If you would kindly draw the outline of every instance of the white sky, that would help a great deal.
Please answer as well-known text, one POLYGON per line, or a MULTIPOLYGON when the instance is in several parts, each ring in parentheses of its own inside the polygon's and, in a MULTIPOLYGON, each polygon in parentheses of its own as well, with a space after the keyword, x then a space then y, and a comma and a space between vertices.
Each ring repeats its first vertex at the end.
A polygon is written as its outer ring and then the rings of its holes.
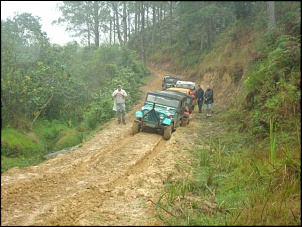
POLYGON ((18 12, 19 14, 24 13, 30 13, 34 16, 40 17, 40 23, 42 26, 42 31, 46 32, 49 39, 51 43, 63 45, 68 42, 75 40, 80 44, 80 39, 69 36, 68 32, 65 32, 65 27, 57 25, 51 25, 52 21, 57 19, 61 17, 61 13, 56 8, 56 4, 61 2, 59 1, 1 1, 1 20, 5 20, 9 17, 12 19, 14 15, 14 12, 18 12))

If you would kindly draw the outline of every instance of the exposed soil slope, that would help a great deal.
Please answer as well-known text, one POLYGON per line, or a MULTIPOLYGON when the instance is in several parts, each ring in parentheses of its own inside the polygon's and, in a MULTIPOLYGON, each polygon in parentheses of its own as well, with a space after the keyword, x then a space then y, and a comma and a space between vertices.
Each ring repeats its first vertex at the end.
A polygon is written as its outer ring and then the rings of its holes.
MULTIPOLYGON (((211 130, 204 130, 210 133, 216 130, 211 121, 197 113, 196 108, 191 115, 190 123, 185 127, 179 127, 172 135, 171 140, 165 141, 160 134, 142 132, 133 136, 130 131, 134 117, 134 112, 143 106, 143 99, 126 115, 127 125, 117 125, 116 117, 103 126, 102 130, 91 139, 75 150, 57 156, 37 166, 28 167, 23 169, 14 168, 1 175, 1 225, 60 225, 144 225, 151 226, 164 224, 155 218, 154 211, 155 205, 149 200, 156 201, 165 181, 171 178, 176 178, 179 174, 175 166, 176 162, 180 168, 189 166, 189 155, 186 151, 193 143, 197 136, 196 130, 211 128, 211 130)), ((161 89, 161 80, 163 75, 171 73, 156 70, 152 70, 149 66, 154 78, 151 83, 141 89, 145 93, 151 90, 161 89)), ((180 174, 190 174, 188 171, 180 174)))

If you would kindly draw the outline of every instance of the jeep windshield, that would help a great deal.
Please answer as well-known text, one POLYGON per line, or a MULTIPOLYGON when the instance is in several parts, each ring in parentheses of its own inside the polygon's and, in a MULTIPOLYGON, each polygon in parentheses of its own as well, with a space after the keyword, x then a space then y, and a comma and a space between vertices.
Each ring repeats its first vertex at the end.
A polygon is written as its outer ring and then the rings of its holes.
POLYGON ((157 96, 152 94, 149 94, 146 99, 147 102, 151 102, 153 103, 171 107, 178 108, 179 104, 179 100, 173 99, 172 99, 168 97, 157 96))
POLYGON ((166 82, 169 83, 177 84, 175 83, 179 80, 176 78, 168 78, 170 77, 166 78, 166 82))
POLYGON ((195 88, 195 86, 191 84, 176 84, 176 87, 179 88, 184 88, 192 90, 196 89, 195 88))

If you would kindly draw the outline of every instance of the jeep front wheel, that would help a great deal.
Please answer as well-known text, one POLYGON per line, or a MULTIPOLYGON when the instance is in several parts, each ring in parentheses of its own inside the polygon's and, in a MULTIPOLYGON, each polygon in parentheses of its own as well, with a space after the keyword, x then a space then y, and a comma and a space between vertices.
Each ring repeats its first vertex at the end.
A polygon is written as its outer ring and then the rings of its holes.
POLYGON ((139 133, 141 128, 141 125, 138 123, 140 122, 134 121, 132 127, 132 133, 133 135, 139 133))
POLYGON ((166 127, 164 130, 163 138, 166 140, 169 140, 171 138, 173 125, 172 123, 171 125, 166 127))

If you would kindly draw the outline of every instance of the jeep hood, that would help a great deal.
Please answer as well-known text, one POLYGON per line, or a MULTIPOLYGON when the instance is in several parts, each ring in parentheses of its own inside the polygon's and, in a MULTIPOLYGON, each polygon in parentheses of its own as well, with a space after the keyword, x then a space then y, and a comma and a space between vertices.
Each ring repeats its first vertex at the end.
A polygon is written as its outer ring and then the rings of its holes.
MULTIPOLYGON (((155 104, 155 106, 154 110, 158 113, 163 113, 167 115, 172 115, 173 117, 177 111, 177 109, 172 107, 164 106, 160 104, 155 104)), ((137 111, 135 115, 137 116, 135 117, 142 117, 143 113, 145 113, 153 109, 153 104, 149 103, 151 104, 146 104, 140 109, 142 110, 137 111)))
MULTIPOLYGON (((166 106, 159 104, 155 104, 155 107, 154 108, 156 112, 163 112, 173 114, 177 111, 177 109, 173 107, 166 106)), ((144 105, 141 109, 141 111, 151 110, 153 108, 153 104, 148 104, 144 105)))

